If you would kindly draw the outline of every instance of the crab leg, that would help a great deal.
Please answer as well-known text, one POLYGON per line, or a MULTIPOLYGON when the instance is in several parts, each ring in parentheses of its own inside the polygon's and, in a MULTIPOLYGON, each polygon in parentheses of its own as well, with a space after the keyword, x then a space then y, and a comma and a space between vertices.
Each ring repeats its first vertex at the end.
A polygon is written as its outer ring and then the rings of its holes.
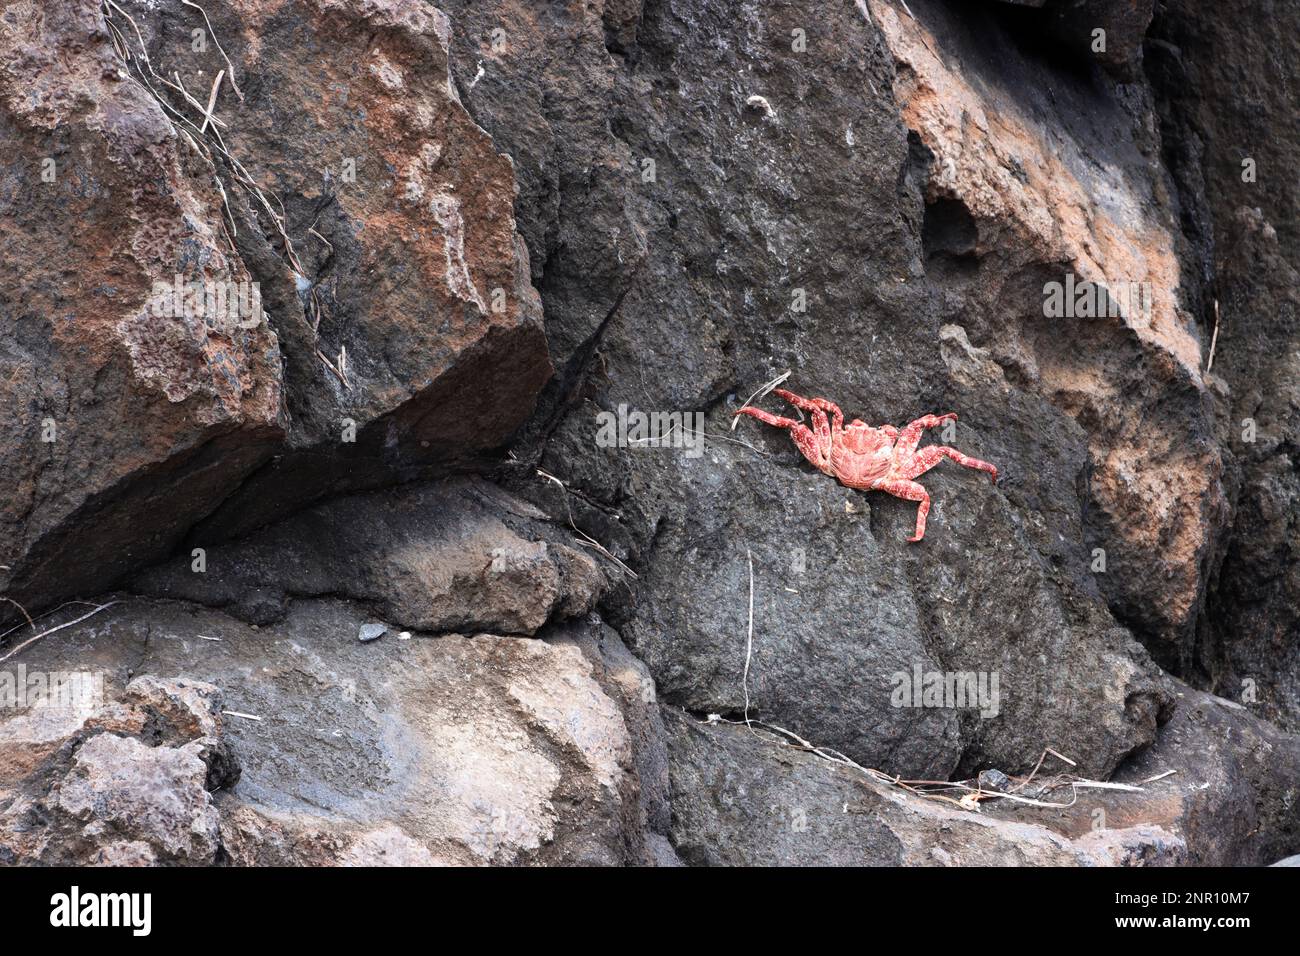
MULTIPOLYGON (((823 443, 815 433, 804 424, 793 419, 776 416, 755 407, 745 407, 734 413, 738 415, 748 415, 773 426, 789 429, 791 437, 805 458, 826 474, 832 474, 829 458, 829 441, 823 443)), ((829 426, 823 413, 820 422, 816 422, 819 432, 824 428, 829 439, 829 426)))
POLYGON ((914 536, 908 539, 909 542, 919 542, 924 536, 927 516, 930 509, 930 498, 925 488, 916 482, 900 478, 887 478, 873 484, 873 490, 882 490, 902 499, 919 502, 914 536))
POLYGON ((806 398, 784 389, 774 389, 774 393, 791 404, 811 414, 818 445, 818 457, 814 458, 805 452, 805 456, 820 470, 833 477, 838 477, 830 462, 832 450, 841 443, 843 430, 843 414, 840 408, 834 403, 822 398, 806 398), (828 422, 827 413, 831 414, 833 422, 828 422))
POLYGON ((836 404, 821 398, 805 398, 787 390, 781 389, 773 389, 774 393, 796 407, 815 415, 819 411, 828 413, 832 416, 834 430, 836 434, 842 429, 844 417, 842 411, 836 404))
POLYGON ((948 420, 957 421, 957 413, 949 413, 944 415, 926 415, 915 420, 903 428, 898 437, 896 448, 900 455, 910 455, 915 452, 924 430, 938 427, 948 420))
POLYGON ((916 453, 905 473, 907 478, 916 478, 933 468, 946 456, 966 467, 988 472, 996 483, 998 472, 995 465, 970 457, 948 446, 927 446, 916 453))

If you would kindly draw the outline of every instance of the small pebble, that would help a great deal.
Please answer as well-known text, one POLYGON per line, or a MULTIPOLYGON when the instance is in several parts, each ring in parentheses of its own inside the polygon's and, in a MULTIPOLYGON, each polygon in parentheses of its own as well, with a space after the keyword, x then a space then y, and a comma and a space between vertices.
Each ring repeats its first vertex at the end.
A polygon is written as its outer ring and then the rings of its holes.
POLYGON ((361 642, 368 642, 376 640, 385 634, 388 628, 385 625, 377 623, 368 623, 361 626, 358 637, 361 642))
POLYGON ((746 107, 753 112, 762 114, 768 117, 773 117, 775 112, 766 98, 760 95, 750 95, 746 101, 746 107))
POLYGON ((1011 782, 1005 773, 995 768, 979 772, 978 779, 979 786, 982 790, 996 792, 1008 792, 1011 786, 1011 782))

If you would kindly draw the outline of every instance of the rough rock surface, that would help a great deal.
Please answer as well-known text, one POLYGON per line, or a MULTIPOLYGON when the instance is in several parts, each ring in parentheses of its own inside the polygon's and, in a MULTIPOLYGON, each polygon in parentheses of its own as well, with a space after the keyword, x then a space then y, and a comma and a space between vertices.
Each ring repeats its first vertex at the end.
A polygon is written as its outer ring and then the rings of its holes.
POLYGON ((543 6, 512 0, 217 0, 201 11, 178 0, 72 0, 64 17, 31 0, 0 0, 0 131, 14 151, 0 170, 0 402, 15 424, 0 436, 0 583, 2 611, 0 689, 12 666, 106 672, 109 699, 90 711, 0 710, 0 846, 10 862, 267 863, 1272 863, 1300 850, 1295 784, 1300 723, 1300 352, 1296 13, 1258 16, 1244 0, 987 0, 614 0, 543 6), (788 371, 787 388, 831 399, 873 425, 955 410, 961 421, 928 437, 998 465, 997 485, 946 461, 920 479, 934 499, 925 542, 908 544, 915 504, 842 487, 809 466, 781 431, 732 415, 762 384, 788 371), (936 779, 1024 777, 1049 747, 1076 760, 1076 773, 1141 785, 1141 791, 1088 791, 1068 813, 990 802, 982 813, 921 799, 729 723, 748 713, 889 774, 936 779), (242 329, 146 312, 155 281, 258 282, 265 319, 242 329), (14 653, 35 628, 68 622, 110 586, 125 601, 14 653), (605 439, 638 412, 681 415, 657 434, 605 439), (983 694, 954 700, 958 676, 983 694))
POLYGON ((189 555, 139 574, 131 586, 142 593, 224 607, 251 623, 268 624, 283 618, 289 596, 344 596, 373 603, 388 620, 409 628, 437 632, 456 631, 532 635, 550 620, 577 617, 590 610, 606 586, 606 577, 593 556, 576 550, 572 535, 556 531, 537 508, 483 481, 455 479, 437 484, 404 486, 395 493, 343 497, 307 510, 236 543, 201 550, 201 562, 189 555))
POLYGON ((250 271, 223 236, 221 198, 208 165, 175 134, 162 109, 141 85, 127 78, 94 1, 76 0, 55 11, 38 2, 9 2, 0 7, 0 137, 7 146, 0 196, 0 403, 10 424, 0 433, 0 470, 6 487, 0 501, 0 584, 21 601, 92 592, 125 571, 166 555, 187 531, 266 457, 262 447, 282 434, 279 342, 270 326, 216 328, 202 319, 154 315, 149 305, 155 282, 171 283, 179 272, 189 281, 249 283, 250 271))
MULTIPOLYGON (((643 569, 642 598, 610 611, 632 648, 650 664, 665 700, 698 712, 742 710, 748 549, 759 580, 750 697, 754 711, 882 768, 919 775, 973 768, 988 760, 1026 770, 1053 737, 1102 774, 1150 739, 1165 705, 1150 663, 1113 619, 1089 562, 1088 433, 1016 373, 959 346, 941 348, 943 322, 972 304, 945 284, 944 264, 926 260, 926 183, 940 171, 919 152, 890 97, 897 55, 870 12, 854 7, 664 3, 642 11, 635 53, 607 58, 600 24, 579 11, 538 26, 594 47, 570 60, 590 68, 553 76, 553 99, 516 88, 516 72, 544 84, 550 75, 533 43, 511 42, 492 72, 477 50, 453 61, 467 87, 483 60, 485 75, 465 94, 468 108, 516 159, 523 192, 559 193, 558 212, 539 225, 520 222, 534 261, 565 276, 570 250, 600 248, 618 235, 620 277, 610 280, 589 265, 556 296, 541 282, 553 354, 565 373, 554 395, 576 395, 572 410, 542 431, 542 465, 583 492, 574 505, 586 530, 643 569), (805 469, 786 437, 751 427, 729 433, 730 413, 757 384, 793 368, 798 390, 830 397, 867 420, 903 422, 926 412, 954 409, 964 416, 952 443, 1003 468, 1006 479, 996 488, 941 467, 926 478, 937 503, 926 548, 904 543, 914 506, 846 491, 805 469), (917 714, 888 704, 891 676, 918 663, 923 669, 1003 671, 1006 712, 993 722, 950 711, 917 714), (598 448, 595 416, 620 408, 705 410, 706 454, 695 459, 678 448, 598 448), (611 130, 562 108, 568 97, 589 97, 597 62, 616 118, 611 130), (610 149, 624 172, 588 177, 588 155, 610 149), (797 53, 786 38, 816 22, 807 50, 797 53), (747 104, 749 95, 764 96, 774 113, 757 118, 747 104), (636 177, 646 158, 657 161, 654 181, 636 177), (807 312, 792 308, 797 289, 807 297, 807 312), (568 220, 569 195, 585 215, 568 220), (554 139, 535 137, 555 120, 554 139), (599 344, 598 368, 584 348, 599 344)), ((509 5, 447 7, 470 36, 485 36, 509 5)), ((1115 545, 1111 576, 1126 582, 1149 566, 1148 551, 1127 560, 1115 545)), ((1071 354, 1076 361, 1111 362, 1104 339, 1071 354)), ((1177 620, 1187 631, 1200 594, 1198 577, 1177 620)), ((534 499, 551 509, 562 506, 553 488, 535 484, 534 499)), ((1211 525, 1201 522, 1187 547, 1202 550, 1211 525)), ((1040 317, 1026 334, 1047 334, 1040 317)), ((1025 308, 1042 308, 1038 290, 1025 308)))
POLYGON ((208 27, 198 7, 127 0, 107 22, 97 0, 73 0, 65 17, 31 1, 6 3, 0 132, 15 151, 4 188, 2 400, 19 418, 0 441, 0 462, 14 489, 3 500, 0 566, 16 598, 33 602, 90 591, 169 553, 192 527, 225 504, 208 526, 233 535, 329 492, 389 482, 500 446, 528 415, 551 369, 526 250, 515 232, 513 166, 464 110, 448 75, 446 17, 420 0, 214 4, 208 27), (257 283, 256 314, 232 327, 205 308, 179 319, 153 314, 155 283, 170 284, 257 283), (198 135, 208 92, 223 68, 226 82, 217 99, 218 141, 198 135), (134 50, 130 69, 115 52, 115 41, 134 50))
MULTIPOLYGON (((232 535, 326 493, 389 481, 395 476, 500 446, 527 417, 551 369, 542 328, 540 300, 529 279, 529 254, 515 231, 513 165, 463 108, 449 74, 450 25, 442 11, 422 0, 309 0, 287 4, 240 0, 209 11, 212 32, 232 62, 243 96, 225 95, 220 115, 231 125, 223 136, 229 152, 283 208, 284 231, 296 240, 293 252, 251 224, 240 231, 239 251, 279 310, 270 314, 285 346, 285 404, 292 423, 287 449, 226 502, 206 527, 232 535), (341 440, 348 422, 355 426, 355 441, 341 440)), ((126 5, 141 19, 150 55, 163 76, 179 72, 187 88, 205 90, 226 60, 214 42, 200 55, 187 42, 200 14, 190 6, 138 2, 126 5)), ((246 217, 267 212, 245 197, 246 217)))
POLYGON ((219 861, 219 817, 210 791, 235 784, 241 774, 223 733, 223 699, 217 687, 187 678, 162 680, 146 675, 128 683, 117 701, 95 701, 86 694, 65 707, 55 702, 7 713, 0 723, 0 862, 7 864, 113 865, 210 864, 219 861))
POLYGON ((1041 396, 1078 421, 1088 438, 1089 469, 1084 531, 1089 547, 1105 550, 1106 568, 1096 579, 1117 615, 1143 638, 1166 666, 1186 665, 1226 505, 1210 410, 1200 375, 1202 352, 1179 261, 1180 243, 1167 174, 1160 165, 1151 107, 1136 97, 1099 102, 1094 87, 1067 77, 1045 90, 1022 80, 1033 68, 1033 60, 976 16, 955 17, 950 8, 923 0, 914 19, 883 0, 871 6, 898 59, 896 90, 904 121, 930 160, 926 216, 931 269, 975 344, 988 346, 1017 388, 1041 396), (1068 280, 1099 284, 1126 306, 1120 316, 1045 316, 1043 287, 1068 280), (1133 287, 1150 289, 1143 306, 1125 294, 1133 287))
POLYGON ((891 789, 853 771, 777 743, 774 735, 750 732, 743 726, 703 725, 677 713, 669 716, 674 801, 671 837, 686 863, 696 865, 959 866, 1174 865, 1184 861, 1184 841, 1157 826, 1143 825, 1114 829, 1070 841, 1044 826, 991 818, 891 789))
POLYGON ((180 725, 181 742, 160 744, 150 735, 157 722, 138 715, 167 711, 154 702, 177 682, 138 678, 126 687, 125 703, 110 702, 98 715, 69 715, 57 734, 24 712, 0 721, 0 746, 8 790, 0 795, 0 854, 10 862, 88 861, 97 840, 146 843, 160 862, 259 864, 330 864, 645 863, 666 852, 652 828, 664 822, 665 786, 647 748, 634 756, 633 739, 648 735, 646 714, 624 718, 619 697, 652 687, 609 630, 594 625, 554 641, 492 636, 426 635, 358 644, 359 607, 339 601, 299 601, 278 625, 259 629, 218 612, 178 603, 138 601, 113 608, 69 633, 69 639, 32 648, 27 667, 51 672, 75 667, 104 673, 108 696, 114 697, 125 673, 186 673, 227 689, 225 698, 179 696, 196 685, 189 679, 172 691, 202 725, 180 725), (221 777, 222 792, 209 796, 213 773, 201 757, 203 748, 220 745, 237 753, 243 774, 221 777))
POLYGON ((1144 826, 1158 827, 1186 843, 1185 863, 1209 866, 1268 865, 1288 853, 1300 838, 1300 740, 1253 716, 1242 705, 1183 686, 1174 718, 1163 726, 1155 744, 1128 763, 1113 778, 1116 782, 1142 787, 1143 793, 1080 790, 1074 806, 1059 810, 998 806, 993 812, 998 818, 1040 823, 1074 840, 1093 832, 1144 826))
POLYGON ((1220 394, 1218 438, 1234 467, 1233 525, 1210 606, 1200 628, 1199 665, 1213 690, 1294 732, 1300 731, 1300 482, 1300 273, 1300 186, 1289 172, 1300 159, 1300 142, 1278 131, 1294 128, 1295 94, 1291 91, 1300 50, 1300 11, 1292 5, 1277 5, 1274 19, 1262 23, 1247 4, 1235 1, 1218 4, 1170 3, 1151 29, 1150 72, 1160 100, 1169 164, 1179 184, 1186 232, 1195 243, 1196 263, 1211 278, 1221 317, 1212 377, 1220 394), (1234 61, 1251 64, 1246 71, 1209 54, 1227 42, 1234 51, 1234 61))

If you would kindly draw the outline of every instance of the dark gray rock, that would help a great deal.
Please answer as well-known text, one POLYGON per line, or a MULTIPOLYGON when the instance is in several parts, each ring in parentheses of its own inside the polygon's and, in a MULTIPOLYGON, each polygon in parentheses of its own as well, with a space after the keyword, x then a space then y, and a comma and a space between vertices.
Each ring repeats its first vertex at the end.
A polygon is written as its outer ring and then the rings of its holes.
POLYGON ((1112 830, 1103 836, 1072 842, 1040 825, 993 819, 882 785, 853 770, 779 743, 773 735, 736 725, 703 724, 666 707, 673 786, 672 840, 683 860, 693 865, 918 866, 1106 865, 1182 862, 1183 841, 1155 826, 1112 830))
POLYGON ((1152 83, 1160 99, 1162 127, 1189 237, 1194 241, 1198 266, 1212 283, 1213 294, 1203 307, 1212 323, 1214 298, 1219 303, 1218 332, 1212 375, 1217 387, 1218 439, 1230 462, 1234 520, 1221 568, 1199 631, 1198 672, 1187 676, 1293 732, 1300 731, 1300 413, 1300 184, 1290 172, 1300 161, 1300 141, 1281 130, 1294 130, 1296 64, 1300 59, 1300 8, 1275 4, 1269 18, 1258 17, 1253 6, 1241 0, 1206 5, 1178 0, 1167 4, 1151 28, 1155 43, 1148 60, 1152 83))
POLYGON ((387 629, 386 625, 378 623, 366 623, 361 626, 358 636, 359 640, 364 643, 373 641, 378 639, 386 633, 387 629))
MULTIPOLYGON (((504 54, 485 58, 475 41, 512 15, 499 3, 446 4, 462 44, 453 44, 453 66, 472 114, 517 161, 521 228, 542 281, 551 349, 562 372, 517 453, 571 483, 570 499, 526 472, 512 486, 555 514, 570 506, 584 530, 633 564, 642 578, 606 598, 604 612, 651 669, 664 699, 701 713, 743 710, 749 550, 756 567, 755 639, 750 692, 754 712, 882 768, 921 775, 982 766, 1028 769, 1052 740, 1100 774, 1149 741, 1167 704, 1150 661, 1111 616, 1088 562, 1090 436, 1029 382, 1008 374, 943 322, 968 303, 943 282, 923 243, 929 161, 908 134, 890 97, 896 60, 873 16, 852 5, 678 2, 643 9, 634 47, 610 53, 593 12, 576 9, 515 30, 504 54), (1004 469, 998 488, 945 464, 925 478, 936 502, 926 543, 906 545, 915 506, 882 496, 854 493, 809 470, 786 437, 751 422, 731 433, 730 414, 758 384, 788 369, 793 390, 829 397, 868 421, 902 423, 926 412, 957 410, 963 420, 952 443, 1004 469), (985 721, 951 709, 905 710, 889 704, 893 674, 924 670, 1000 673, 1001 716, 985 721), (596 446, 596 416, 622 407, 702 412, 707 441, 698 459, 683 449, 596 446), (746 104, 761 95, 773 111, 759 119, 746 104), (573 52, 561 62, 543 53, 561 42, 573 52), (807 297, 807 312, 792 309, 798 289, 807 297), (642 175, 646 158, 656 161, 653 181, 642 175)), ((1204 546, 1199 523, 1188 521, 1189 548, 1204 546)), ((1146 177, 1135 148, 1120 160, 1146 177)), ((1093 362, 1107 342, 1081 345, 1093 362)), ((1193 560, 1189 601, 1199 592, 1193 560)))
POLYGON ((532 635, 549 620, 585 615, 608 582, 595 557, 577 551, 575 536, 552 525, 538 509, 481 480, 455 479, 437 483, 407 485, 395 490, 341 498, 307 510, 238 542, 206 548, 204 571, 198 572, 188 555, 135 576, 131 585, 143 594, 186 599, 225 608, 250 623, 269 624, 284 617, 288 596, 340 595, 374 603, 388 620, 416 629, 532 635))
POLYGON ((995 769, 981 771, 977 778, 980 789, 996 792, 1005 792, 1011 789, 1011 783, 1005 773, 995 769))
POLYGON ((1179 684, 1178 705, 1172 719, 1162 727, 1154 744, 1124 764, 1112 779, 1141 789, 1139 793, 1080 789, 1071 808, 1047 810, 998 802, 985 811, 996 818, 1044 825, 1075 841, 1094 831, 1156 826, 1185 844, 1185 863, 1201 866, 1264 866, 1300 847, 1300 817, 1294 796, 1295 781, 1300 778, 1300 738, 1256 717, 1240 705, 1179 684))

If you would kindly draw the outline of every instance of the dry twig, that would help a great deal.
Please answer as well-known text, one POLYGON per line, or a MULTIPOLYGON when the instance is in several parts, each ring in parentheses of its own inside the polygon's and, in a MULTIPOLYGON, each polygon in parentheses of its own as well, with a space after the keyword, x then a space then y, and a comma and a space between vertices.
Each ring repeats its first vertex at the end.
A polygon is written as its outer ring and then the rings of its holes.
MULTIPOLYGON (((25 608, 17 601, 8 597, 0 597, 0 601, 6 602, 18 608, 26 620, 28 625, 34 630, 35 626, 32 618, 25 608)), ((6 634, 11 632, 5 632, 6 634)))
POLYGON ((213 84, 206 109, 204 111, 204 118, 199 130, 200 136, 205 132, 209 124, 213 122, 213 112, 219 93, 221 83, 225 75, 225 71, 223 70, 218 72, 213 84))
POLYGON ((637 574, 622 561, 615 556, 602 545, 577 527, 568 500, 568 490, 564 482, 557 477, 538 468, 536 473, 541 477, 554 483, 559 486, 564 496, 564 501, 570 525, 573 531, 583 539, 581 543, 595 550, 613 562, 626 574, 634 580, 638 578, 637 574))
POLYGON ((264 719, 260 716, 254 715, 232 710, 223 710, 221 714, 260 722, 264 719))
POLYGON ((747 547, 747 553, 749 585, 748 626, 745 662, 742 678, 742 684, 744 696, 744 719, 746 726, 752 729, 749 713, 750 701, 748 687, 748 676, 752 657, 753 645, 754 603, 754 579, 752 553, 747 547))
MULTIPOLYGON (((766 383, 756 391, 741 405, 741 409, 748 407, 755 401, 763 397, 788 379, 792 373, 792 369, 787 371, 766 383)), ((734 431, 739 421, 739 416, 734 414, 730 429, 734 431)))
POLYGON ((105 604, 96 606, 93 610, 82 616, 37 634, 17 646, 8 653, 0 658, 0 664, 6 662, 34 643, 49 635, 82 622, 108 608, 120 603, 120 601, 113 601, 105 604))
POLYGON ((1217 344, 1217 339, 1219 327, 1220 313, 1219 301, 1215 298, 1214 303, 1215 321, 1206 369, 1204 373, 1209 374, 1212 368, 1217 344))

